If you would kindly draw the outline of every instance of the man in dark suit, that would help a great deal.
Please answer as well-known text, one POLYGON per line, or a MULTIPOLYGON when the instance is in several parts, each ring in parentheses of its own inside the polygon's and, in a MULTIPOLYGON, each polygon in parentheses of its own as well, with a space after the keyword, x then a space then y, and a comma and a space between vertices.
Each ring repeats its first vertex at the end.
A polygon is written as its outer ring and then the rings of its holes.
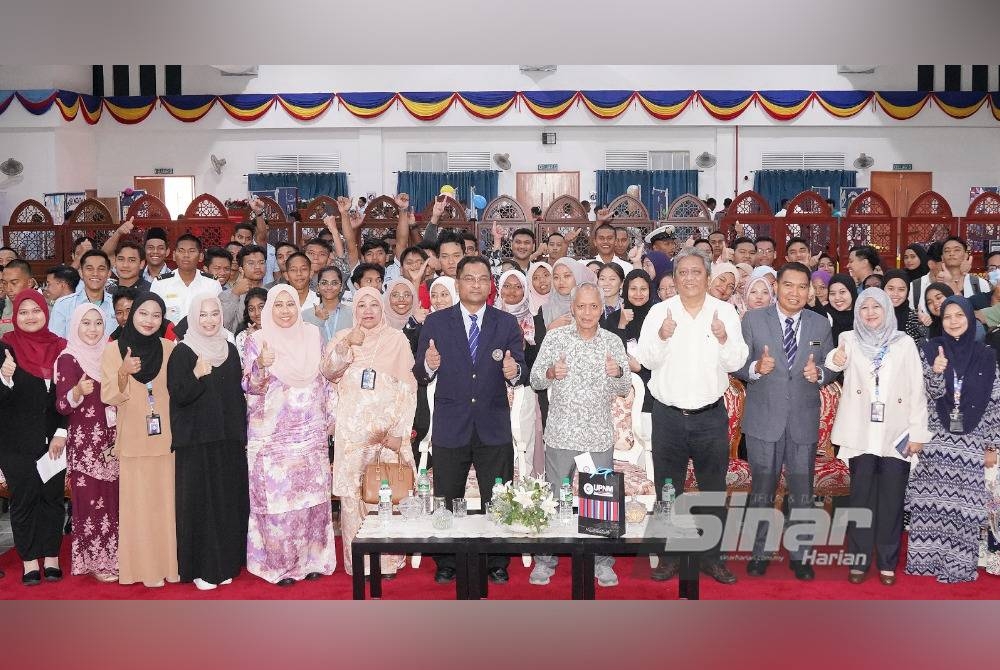
MULTIPOLYGON (((513 477, 513 447, 510 409, 507 398, 507 387, 514 384, 525 368, 522 331, 513 316, 486 304, 493 283, 488 261, 480 256, 468 256, 457 264, 458 305, 429 315, 422 327, 414 369, 418 382, 437 380, 434 402, 432 437, 434 453, 434 496, 444 496, 449 509, 453 498, 464 497, 466 480, 471 466, 475 466, 482 503, 490 500, 495 477, 509 482, 513 477)), ((455 557, 451 555, 435 556, 437 564, 435 580, 443 584, 455 579, 455 557)), ((488 576, 495 583, 506 583, 509 556, 489 556, 488 576)))
MULTIPOLYGON (((742 321, 742 333, 750 351, 747 362, 735 375, 747 382, 746 408, 741 426, 745 434, 752 481, 749 507, 773 508, 779 476, 784 465, 788 491, 788 506, 791 510, 812 508, 814 471, 818 436, 821 386, 833 381, 836 373, 823 367, 827 353, 833 348, 830 323, 823 317, 806 308, 810 282, 810 270, 802 263, 792 262, 781 267, 777 276, 777 305, 748 311, 742 321)), ((769 565, 764 552, 769 523, 758 525, 752 558, 746 569, 750 576, 762 576, 769 565)), ((804 547, 790 552, 790 567, 798 580, 810 580, 815 576, 811 565, 803 563, 804 547)))

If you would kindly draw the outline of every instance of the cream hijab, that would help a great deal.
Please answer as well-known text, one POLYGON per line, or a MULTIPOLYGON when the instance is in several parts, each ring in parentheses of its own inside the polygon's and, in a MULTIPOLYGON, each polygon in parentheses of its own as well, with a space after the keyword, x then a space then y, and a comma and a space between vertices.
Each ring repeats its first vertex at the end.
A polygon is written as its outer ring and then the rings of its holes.
POLYGON ((188 328, 182 341, 186 345, 199 357, 203 358, 213 367, 219 367, 227 359, 229 352, 229 344, 221 323, 222 306, 220 300, 215 295, 208 293, 202 293, 193 297, 188 312, 188 328), (220 312, 220 327, 215 335, 208 336, 202 328, 199 322, 199 316, 201 311, 206 308, 206 304, 218 308, 220 312))

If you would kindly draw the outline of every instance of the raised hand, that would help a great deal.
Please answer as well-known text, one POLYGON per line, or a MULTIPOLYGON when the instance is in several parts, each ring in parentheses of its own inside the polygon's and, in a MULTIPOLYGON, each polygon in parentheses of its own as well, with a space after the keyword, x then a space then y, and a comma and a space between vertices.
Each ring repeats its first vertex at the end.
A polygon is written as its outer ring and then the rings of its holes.
POLYGON ((734 229, 736 236, 743 236, 744 234, 745 224, 740 223, 738 219, 734 223, 734 229))
POLYGON ((661 340, 666 341, 674 334, 677 325, 673 318, 669 308, 667 314, 661 325, 659 332, 659 336, 661 340))
POLYGON ((123 235, 127 235, 131 233, 134 228, 134 217, 130 217, 130 218, 119 226, 118 230, 119 234, 123 235))
POLYGON ((735 257, 735 253, 733 249, 729 247, 724 247, 722 258, 725 262, 733 262, 735 257))
POLYGON ((82 398, 90 394, 94 391, 94 382, 85 373, 73 390, 76 397, 82 398))
POLYGON ((401 212, 408 212, 410 204, 410 196, 406 193, 400 193, 395 196, 394 200, 401 212))
POLYGON ((943 374, 946 369, 948 364, 948 360, 945 356, 944 351, 942 346, 938 346, 938 354, 933 363, 933 371, 938 374, 943 374))
POLYGON ((727 335, 724 323, 719 319, 717 309, 713 315, 713 319, 711 325, 711 332, 721 344, 725 344, 727 340, 727 335))
POLYGON ((429 312, 418 304, 414 310, 413 317, 417 322, 422 324, 426 318, 429 312))
POLYGON ((270 367, 275 362, 275 355, 265 340, 262 345, 260 353, 257 360, 258 363, 261 367, 266 368, 270 367))
POLYGON ((642 245, 635 245, 628 251, 627 256, 628 259, 631 264, 637 267, 641 267, 641 260, 643 249, 642 245))
POLYGON ((693 247, 695 243, 695 239, 693 236, 689 236, 685 241, 683 246, 686 247, 693 247))
POLYGON ((512 380, 516 378, 518 371, 518 364, 512 356, 510 351, 507 350, 502 361, 503 372, 505 379, 512 380))
POLYGON ((349 219, 349 223, 352 229, 356 231, 360 228, 363 222, 363 215, 359 212, 356 211, 352 213, 348 212, 349 219))
POLYGON ((427 367, 432 371, 436 371, 441 365, 441 356, 436 347, 433 339, 431 339, 425 354, 425 362, 427 367))
POLYGON ((328 214, 323 217, 322 220, 326 228, 332 233, 336 236, 338 234, 337 225, 337 221, 336 217, 332 214, 328 214))
POLYGON ((932 326, 932 319, 930 315, 921 307, 918 311, 918 318, 921 324, 927 327, 932 326))
POLYGON ((502 248, 503 232, 499 222, 494 222, 491 229, 492 237, 492 245, 494 250, 498 250, 502 248))
POLYGON ((195 377, 199 379, 211 373, 212 371, 212 367, 210 363, 201 356, 198 356, 193 372, 195 377))
POLYGON ((612 211, 608 208, 602 208, 595 211, 596 220, 600 223, 605 223, 611 221, 612 217, 612 211))
POLYGON ((141 367, 141 360, 137 357, 132 356, 131 349, 132 348, 128 347, 121 366, 120 368, 120 372, 126 375, 132 375, 138 373, 141 367))
POLYGON ((547 375, 550 379, 561 380, 565 379, 568 374, 568 367, 565 356, 563 354, 547 371, 547 375))
POLYGON ((339 196, 336 200, 337 207, 341 215, 341 221, 345 220, 345 217, 349 214, 352 204, 352 202, 350 198, 343 196, 339 196))
POLYGON ((846 352, 844 343, 840 342, 839 348, 835 351, 833 358, 833 363, 837 366, 842 368, 846 366, 848 358, 846 352))
POLYGON ((547 256, 549 252, 548 246, 546 242, 542 242, 538 247, 532 256, 532 259, 535 259, 547 256))
POLYGON ((822 252, 813 255, 810 259, 810 268, 816 269, 818 265, 822 252))
POLYGON ((582 231, 582 228, 576 227, 564 236, 566 243, 571 246, 574 241, 578 238, 582 231))
POLYGON ((234 295, 238 296, 246 294, 251 288, 249 280, 244 275, 242 269, 238 270, 237 278, 232 287, 231 291, 234 295))
POLYGON ((761 375, 766 375, 772 372, 775 367, 775 360, 769 353, 769 348, 765 344, 763 352, 756 364, 757 373, 761 375))
POLYGON ((365 339, 365 335, 363 331, 360 327, 354 327, 351 331, 347 338, 348 343, 352 346, 360 346, 364 343, 365 339))
POLYGON ((322 321, 326 321, 329 317, 329 310, 321 303, 317 303, 314 307, 314 313, 317 318, 322 321))
POLYGON ((621 311, 621 315, 619 321, 619 329, 624 329, 629 323, 633 321, 634 317, 634 310, 630 308, 623 308, 621 311))
POLYGON ((618 378, 622 376, 623 372, 622 368, 618 364, 609 352, 606 356, 605 368, 606 372, 609 377, 618 378))
POLYGON ((819 378, 819 373, 814 361, 814 354, 810 353, 803 371, 803 375, 806 380, 811 383, 816 383, 819 378))
POLYGON ((17 367, 9 349, 5 353, 5 357, 2 366, 0 366, 0 373, 5 379, 12 380, 13 375, 17 367))
POLYGON ((435 201, 432 210, 432 220, 436 222, 436 220, 442 216, 445 210, 447 203, 447 198, 441 195, 440 199, 435 199, 435 201))
POLYGON ((252 210, 255 214, 259 214, 263 212, 264 208, 263 202, 254 194, 249 200, 249 204, 252 210))

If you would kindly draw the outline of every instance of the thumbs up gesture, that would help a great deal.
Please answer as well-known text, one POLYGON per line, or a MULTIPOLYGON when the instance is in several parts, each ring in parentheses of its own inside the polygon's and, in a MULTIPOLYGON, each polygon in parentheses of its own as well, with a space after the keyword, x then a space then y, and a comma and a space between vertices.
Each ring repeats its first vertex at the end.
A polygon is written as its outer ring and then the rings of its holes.
POLYGON ((663 321, 659 330, 659 336, 661 340, 666 341, 674 334, 677 324, 673 319, 670 311, 668 307, 666 318, 663 321))
POLYGON ((761 375, 766 375, 772 372, 775 367, 775 360, 769 353, 769 348, 765 344, 763 352, 757 362, 756 367, 757 373, 761 375))
POLYGON ((945 356, 942 346, 938 346, 938 354, 933 363, 933 371, 937 374, 943 374, 948 364, 948 360, 945 356))
POLYGON ((433 339, 431 339, 425 354, 425 361, 426 365, 430 370, 435 371, 441 366, 441 356, 436 347, 433 339))
POLYGON ((505 353, 502 363, 504 377, 509 380, 513 380, 517 376, 518 370, 518 364, 513 358, 510 351, 508 349, 505 353))
POLYGON ((819 373, 814 361, 814 354, 811 352, 804 367, 803 375, 806 380, 811 383, 816 383, 819 378, 819 373))
POLYGON ((91 394, 94 390, 94 382, 85 373, 78 383, 74 388, 74 392, 75 396, 81 398, 91 394))
POLYGON ((263 368, 267 368, 274 364, 275 356, 265 339, 262 345, 260 353, 257 360, 258 364, 263 368))
POLYGON ((566 378, 568 374, 568 366, 566 362, 565 355, 562 355, 549 369, 546 373, 549 379, 562 380, 566 378))
POLYGON ((606 355, 606 362, 605 366, 607 375, 610 377, 617 378, 621 377, 623 372, 621 368, 609 352, 606 355))
POLYGON ((839 348, 835 351, 833 358, 833 363, 837 366, 843 368, 847 363, 847 357, 844 343, 840 342, 839 348))
POLYGON ((199 379, 211 373, 212 371, 212 366, 203 357, 199 356, 196 361, 193 371, 195 377, 199 379))
POLYGON ((724 323, 718 318, 718 311, 716 310, 713 316, 713 319, 711 325, 711 332, 723 346, 727 340, 727 335, 724 323))
POLYGON ((137 357, 132 356, 131 348, 128 347, 121 366, 120 372, 126 375, 132 375, 138 373, 141 367, 141 360, 137 357))
POLYGON ((119 226, 118 232, 123 235, 127 235, 131 233, 134 228, 134 217, 130 217, 130 218, 119 226))
POLYGON ((9 349, 5 353, 5 357, 2 366, 0 366, 0 373, 6 380, 11 380, 17 366, 13 358, 9 349))
POLYGON ((921 307, 918 311, 918 318, 921 324, 928 328, 932 323, 932 319, 930 315, 921 307))
POLYGON ((354 327, 351 331, 348 337, 348 341, 351 346, 360 346, 364 343, 365 339, 365 335, 360 327, 354 327))
POLYGON ((619 322, 619 329, 624 329, 634 318, 634 310, 630 308, 624 308, 621 310, 621 314, 619 322))

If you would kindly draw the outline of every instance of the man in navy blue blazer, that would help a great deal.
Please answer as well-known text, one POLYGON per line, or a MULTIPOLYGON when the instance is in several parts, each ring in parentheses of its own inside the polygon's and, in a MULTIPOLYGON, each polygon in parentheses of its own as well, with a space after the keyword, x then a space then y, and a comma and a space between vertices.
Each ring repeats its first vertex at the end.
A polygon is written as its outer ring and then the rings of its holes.
MULTIPOLYGON (((513 315, 486 305, 493 281, 488 261, 479 256, 468 256, 459 261, 457 271, 458 305, 428 315, 422 328, 414 368, 415 377, 422 383, 437 379, 433 412, 432 443, 434 451, 434 496, 444 496, 449 509, 453 498, 463 498, 470 466, 475 465, 482 503, 490 500, 495 477, 509 482, 513 477, 513 446, 507 388, 516 383, 525 367, 522 332, 513 315)), ((444 584, 455 580, 455 555, 435 556, 437 567, 435 581, 444 584)), ((494 583, 506 583, 509 556, 489 556, 488 575, 494 583)))

